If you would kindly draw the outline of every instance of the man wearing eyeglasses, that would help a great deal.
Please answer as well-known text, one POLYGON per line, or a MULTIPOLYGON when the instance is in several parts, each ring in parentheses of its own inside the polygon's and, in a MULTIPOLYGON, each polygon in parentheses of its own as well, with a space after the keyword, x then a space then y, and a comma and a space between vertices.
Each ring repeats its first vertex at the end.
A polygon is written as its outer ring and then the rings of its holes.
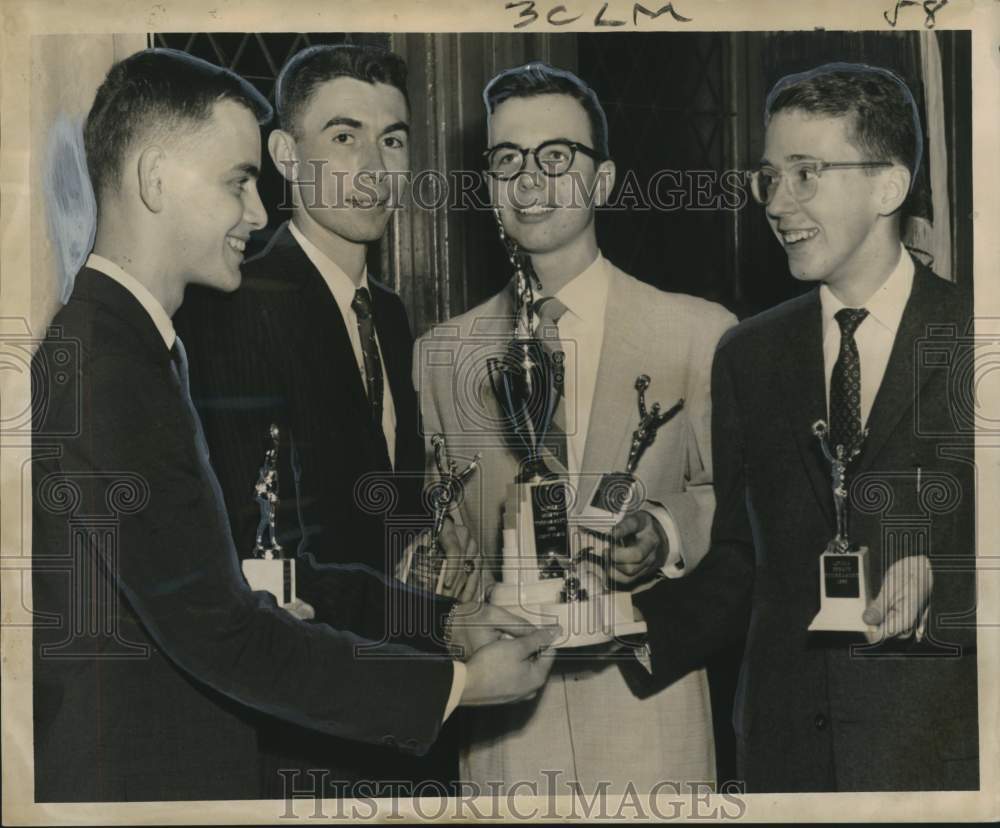
MULTIPOLYGON (((500 73, 485 89, 490 145, 485 154, 492 198, 505 236, 527 255, 540 282, 535 311, 536 332, 556 330, 565 361, 563 392, 555 418, 559 426, 546 444, 551 468, 567 472, 579 505, 589 502, 600 475, 624 469, 632 435, 639 424, 635 383, 641 373, 651 377, 649 396, 668 407, 683 399, 683 409, 662 426, 636 468, 647 501, 616 526, 608 576, 614 587, 639 592, 662 578, 679 578, 695 568, 706 551, 714 501, 711 485, 709 379, 714 350, 721 335, 736 320, 722 308, 701 299, 662 292, 622 272, 600 254, 595 233, 595 212, 607 199, 616 181, 604 113, 594 92, 573 74, 536 62, 500 73)), ((571 779, 590 792, 605 783, 614 791, 686 790, 690 784, 715 780, 711 715, 705 671, 696 668, 664 690, 639 697, 628 685, 619 664, 637 660, 630 650, 564 659, 539 697, 505 713, 469 717, 462 777, 482 784, 498 780, 543 795, 569 794, 571 779)), ((471 481, 460 511, 475 540, 498 564, 501 512, 520 460, 503 439, 504 422, 486 378, 487 359, 502 355, 512 335, 513 283, 488 301, 438 327, 419 341, 414 366, 426 436, 438 432, 483 455, 480 473, 471 481)))
POLYGON ((768 96, 764 155, 751 187, 787 257, 792 275, 818 288, 744 322, 724 337, 713 368, 713 443, 717 506, 710 553, 686 583, 662 582, 637 600, 648 616, 653 684, 666 683, 690 660, 703 657, 729 632, 747 629, 747 598, 752 608, 736 714, 741 771, 749 792, 977 789, 978 779, 972 448, 970 415, 961 408, 971 392, 962 337, 971 334, 971 295, 911 258, 899 239, 902 214, 922 157, 917 107, 903 81, 884 69, 836 63, 781 80, 768 96), (868 633, 849 635, 807 632, 820 607, 820 555, 836 531, 830 464, 812 430, 819 419, 829 424, 830 443, 857 457, 847 465, 848 540, 867 547, 874 597, 856 620, 868 633))

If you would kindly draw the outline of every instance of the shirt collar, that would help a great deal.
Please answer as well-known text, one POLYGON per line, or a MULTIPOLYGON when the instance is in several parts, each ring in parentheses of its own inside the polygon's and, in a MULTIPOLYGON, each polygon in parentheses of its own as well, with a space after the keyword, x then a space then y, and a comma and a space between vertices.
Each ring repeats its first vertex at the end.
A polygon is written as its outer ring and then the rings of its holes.
MULTIPOLYGON (((901 243, 899 260, 889 276, 864 305, 870 317, 892 334, 896 334, 911 291, 915 273, 914 262, 901 243)), ((825 283, 820 289, 820 298, 822 310, 824 332, 838 327, 834 319, 836 312, 847 306, 837 298, 825 283)))
POLYGON ((566 307, 568 312, 587 324, 602 325, 605 315, 608 286, 608 273, 606 260, 599 251, 594 261, 579 274, 564 285, 555 295, 566 307))
POLYGON ((312 263, 318 270, 331 291, 343 314, 350 310, 357 289, 363 288, 371 292, 368 281, 366 267, 363 272, 360 283, 357 287, 348 275, 331 259, 325 254, 302 233, 292 220, 289 224, 290 232, 312 263))
POLYGON ((86 267, 99 272, 115 281, 130 293, 146 311, 160 334, 168 350, 172 349, 176 338, 175 330, 170 317, 159 302, 144 285, 115 263, 101 256, 91 253, 86 263, 86 267))

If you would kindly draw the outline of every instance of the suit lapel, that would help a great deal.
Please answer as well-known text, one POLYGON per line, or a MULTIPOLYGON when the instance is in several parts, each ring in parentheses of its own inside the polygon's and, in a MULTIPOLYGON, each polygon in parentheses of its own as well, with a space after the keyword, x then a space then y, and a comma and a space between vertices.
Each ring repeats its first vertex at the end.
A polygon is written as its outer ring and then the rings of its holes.
MULTIPOLYGON (((851 473, 856 475, 868 469, 903 416, 912 409, 915 397, 920 391, 915 372, 914 346, 921 336, 925 336, 935 310, 933 303, 927 300, 929 285, 927 280, 940 278, 919 266, 914 275, 913 287, 900 322, 882 381, 875 398, 867 423, 868 433, 861 455, 851 473)), ((920 384, 927 381, 932 372, 923 372, 920 384)))
MULTIPOLYGON (((637 309, 630 304, 631 294, 628 277, 609 264, 610 275, 604 334, 581 471, 594 475, 624 470, 629 440, 638 423, 635 393, 633 387, 635 377, 643 371, 642 331, 636 324, 637 309)), ((587 477, 582 488, 587 495, 580 502, 589 502, 591 492, 598 480, 587 477)))
POLYGON ((834 517, 831 490, 831 475, 817 439, 812 432, 812 425, 818 420, 827 420, 825 377, 823 357, 822 316, 818 291, 812 291, 800 300, 801 304, 791 316, 784 328, 784 336, 775 357, 780 363, 780 372, 784 393, 783 408, 789 420, 790 430, 816 497, 832 527, 834 517))
MULTIPOLYGON (((298 367, 301 382, 314 387, 319 377, 329 377, 328 381, 320 380, 321 388, 315 390, 315 399, 323 398, 322 409, 344 424, 345 432, 372 437, 372 430, 364 426, 370 416, 370 406, 344 319, 329 287, 320 273, 284 225, 278 232, 285 234, 275 246, 281 245, 283 255, 281 275, 292 285, 296 297, 284 322, 295 335, 289 339, 298 341, 298 345, 290 350, 286 364, 298 367)), ((385 444, 368 438, 373 456, 384 458, 383 464, 388 464, 385 444)))

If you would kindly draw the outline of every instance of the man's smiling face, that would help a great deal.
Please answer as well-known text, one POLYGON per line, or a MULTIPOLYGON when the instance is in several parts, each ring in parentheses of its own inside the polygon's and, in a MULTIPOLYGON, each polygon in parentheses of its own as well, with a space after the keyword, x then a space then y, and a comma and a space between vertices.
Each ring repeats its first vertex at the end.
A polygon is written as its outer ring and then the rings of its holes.
POLYGON ((297 177, 303 208, 313 221, 343 239, 358 243, 372 242, 382 237, 391 214, 392 203, 398 203, 409 167, 408 108, 403 94, 393 86, 382 83, 370 83, 346 77, 338 77, 317 87, 310 96, 296 124, 296 151, 299 161, 297 177))
MULTIPOLYGON (((873 174, 861 169, 824 170, 817 184, 816 194, 802 204, 793 198, 786 180, 782 179, 772 200, 765 209, 769 223, 787 255, 791 273, 796 279, 833 285, 858 278, 870 259, 875 240, 875 227, 880 214, 878 186, 880 173, 873 174)), ((859 162, 870 160, 850 140, 851 117, 816 116, 797 110, 781 110, 771 118, 766 131, 763 163, 787 174, 790 166, 798 161, 859 162)))
MULTIPOLYGON (((534 157, 527 158, 523 173, 508 180, 493 181, 491 186, 493 203, 500 208, 505 231, 529 253, 549 253, 569 247, 593 230, 595 201, 587 195, 593 193, 601 164, 578 151, 567 173, 559 177, 547 177, 538 170, 534 157)), ((561 139, 595 147, 589 119, 583 106, 571 96, 563 94, 546 94, 531 97, 511 98, 498 105, 489 117, 489 145, 493 147, 507 142, 531 150, 546 141, 561 139)))

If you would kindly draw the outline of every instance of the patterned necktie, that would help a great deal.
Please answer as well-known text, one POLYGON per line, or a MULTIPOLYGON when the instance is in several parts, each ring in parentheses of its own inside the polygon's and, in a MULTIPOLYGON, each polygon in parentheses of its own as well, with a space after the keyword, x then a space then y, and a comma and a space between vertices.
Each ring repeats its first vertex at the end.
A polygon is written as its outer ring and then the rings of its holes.
POLYGON ((371 296, 366 288, 359 288, 356 292, 351 306, 357 317, 362 350, 367 394, 371 409, 372 424, 377 430, 377 434, 384 436, 382 425, 383 401, 383 377, 379 350, 377 342, 373 318, 373 308, 371 296))
POLYGON ((561 341, 559 331, 559 321, 568 309, 560 300, 554 297, 542 297, 533 304, 533 309, 538 319, 537 334, 550 362, 554 384, 552 391, 558 396, 555 411, 543 443, 563 466, 568 470, 568 447, 566 433, 565 370, 565 350, 561 341))
POLYGON ((858 349, 854 337, 856 330, 868 315, 868 311, 864 309, 843 308, 834 315, 841 329, 841 341, 839 353, 831 375, 830 398, 831 441, 833 447, 844 446, 848 456, 860 446, 862 438, 860 378, 860 362, 858 349))

